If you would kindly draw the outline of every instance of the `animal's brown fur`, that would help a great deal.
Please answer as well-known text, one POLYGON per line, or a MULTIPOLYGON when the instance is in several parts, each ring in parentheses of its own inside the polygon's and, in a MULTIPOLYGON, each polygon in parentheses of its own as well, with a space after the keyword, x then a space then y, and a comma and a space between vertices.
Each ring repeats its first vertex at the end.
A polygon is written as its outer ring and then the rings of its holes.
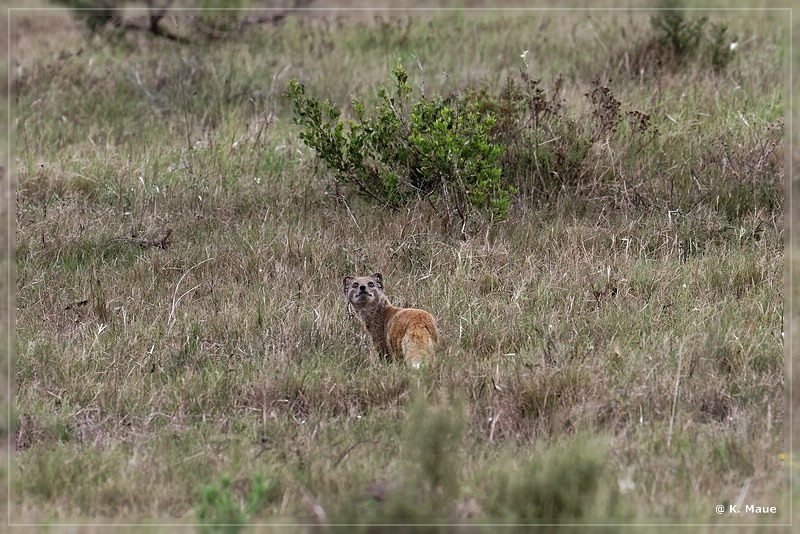
POLYGON ((344 278, 344 293, 349 303, 357 313, 369 333, 378 352, 382 357, 403 358, 411 367, 417 367, 432 360, 438 340, 438 331, 433 316, 425 310, 410 308, 397 308, 391 304, 383 291, 383 278, 379 272, 369 276, 360 277, 348 276, 344 278))

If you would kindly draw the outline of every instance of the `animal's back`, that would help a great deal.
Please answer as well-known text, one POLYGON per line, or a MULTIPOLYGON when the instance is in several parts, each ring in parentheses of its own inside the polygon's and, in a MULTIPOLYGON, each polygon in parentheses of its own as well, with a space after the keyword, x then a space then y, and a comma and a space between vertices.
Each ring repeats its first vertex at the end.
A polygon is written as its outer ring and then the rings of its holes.
POLYGON ((434 355, 436 345, 438 341, 438 331, 432 315, 426 311, 412 308, 401 308, 389 319, 386 330, 386 337, 390 350, 394 353, 403 355, 407 363, 413 367, 419 367, 421 363, 431 361, 434 355))

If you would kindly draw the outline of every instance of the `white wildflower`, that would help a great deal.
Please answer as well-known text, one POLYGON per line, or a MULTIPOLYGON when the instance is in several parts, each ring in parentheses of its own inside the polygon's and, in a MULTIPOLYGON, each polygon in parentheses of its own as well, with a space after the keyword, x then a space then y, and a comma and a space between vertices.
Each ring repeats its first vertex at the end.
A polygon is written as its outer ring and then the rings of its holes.
POLYGON ((618 479, 619 492, 623 494, 627 493, 635 488, 635 484, 632 479, 631 473, 629 471, 624 478, 618 479))

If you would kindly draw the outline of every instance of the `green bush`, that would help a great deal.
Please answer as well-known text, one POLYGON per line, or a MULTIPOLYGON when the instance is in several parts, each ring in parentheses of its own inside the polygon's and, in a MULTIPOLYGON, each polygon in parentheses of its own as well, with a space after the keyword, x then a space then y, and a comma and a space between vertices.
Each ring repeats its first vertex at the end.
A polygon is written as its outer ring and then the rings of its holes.
POLYGON ((704 16, 691 19, 685 16, 680 0, 665 0, 659 11, 651 17, 651 25, 656 33, 654 44, 664 52, 672 63, 679 65, 689 58, 697 59, 705 68, 709 67, 718 72, 724 70, 734 57, 734 52, 730 44, 738 39, 734 36, 729 36, 727 32, 727 25, 713 22, 707 35, 706 30, 708 17, 704 16))
POLYGON ((587 181, 596 179, 586 162, 593 144, 614 140, 620 158, 633 159, 658 133, 647 114, 636 110, 624 111, 608 86, 595 81, 586 96, 590 101, 589 114, 574 118, 569 115, 562 100, 563 79, 559 77, 548 92, 523 69, 517 77, 509 77, 498 94, 490 91, 485 84, 453 93, 446 98, 421 96, 415 103, 402 64, 393 69, 394 86, 391 92, 382 86, 378 92, 378 105, 370 116, 359 98, 352 101, 353 120, 342 120, 340 110, 329 101, 306 96, 304 85, 293 79, 284 93, 293 103, 296 123, 304 127, 299 136, 331 170, 336 183, 354 187, 361 195, 390 208, 402 207, 419 198, 427 198, 444 214, 448 227, 460 219, 462 228, 479 213, 484 220, 495 221, 506 217, 513 196, 520 192, 535 198, 545 198, 564 192, 582 195, 587 181), (615 135, 626 117, 630 125, 627 135, 615 135))
POLYGON ((450 517, 460 492, 460 481, 463 465, 463 448, 467 424, 466 411, 462 401, 437 405, 431 399, 422 394, 412 405, 405 425, 401 452, 402 482, 397 490, 388 500, 383 517, 399 522, 428 521, 450 517))
POLYGON ((700 17, 692 20, 688 20, 681 9, 681 4, 679 0, 666 0, 659 12, 651 17, 651 25, 658 34, 660 39, 668 49, 670 49, 677 58, 682 58, 697 51, 703 38, 704 27, 707 21, 707 17, 700 17))
POLYGON ((296 123, 304 127, 299 136, 331 170, 336 184, 354 187, 361 195, 390 208, 403 207, 420 198, 429 199, 443 214, 448 227, 460 220, 462 229, 479 214, 483 220, 494 221, 505 219, 513 197, 520 192, 529 200, 547 202, 562 194, 585 198, 599 198, 605 193, 599 189, 619 188, 616 169, 643 169, 644 148, 655 144, 659 132, 648 112, 625 108, 608 85, 595 78, 585 96, 589 102, 587 110, 572 117, 562 99, 563 78, 557 78, 548 92, 522 68, 518 77, 509 76, 499 93, 490 90, 483 84, 454 92, 446 98, 422 96, 414 102, 405 70, 399 63, 393 72, 395 84, 391 92, 382 86, 378 92, 378 103, 370 116, 359 98, 352 101, 353 120, 341 120, 342 112, 329 101, 306 96, 304 84, 292 79, 284 93, 293 103, 296 123), (614 160, 606 171, 591 162, 593 146, 604 146, 614 160))
POLYGON ((404 67, 399 62, 393 71, 394 85, 392 92, 381 86, 378 92, 379 102, 371 116, 360 99, 354 99, 351 106, 356 120, 341 121, 341 111, 329 101, 306 96, 304 84, 291 80, 284 94, 293 102, 296 123, 304 127, 300 137, 331 170, 337 183, 352 186, 362 195, 391 208, 403 207, 420 198, 426 198, 443 211, 449 226, 459 218, 463 226, 478 213, 491 221, 506 217, 515 189, 503 183, 500 159, 503 148, 489 133, 497 120, 491 114, 460 106, 458 101, 445 100, 438 96, 429 99, 423 95, 414 102, 404 67))
POLYGON ((497 481, 497 494, 488 513, 518 521, 539 521, 556 523, 585 520, 607 519, 624 515, 624 506, 620 506, 618 489, 616 479, 608 467, 608 446, 599 439, 587 439, 580 434, 554 446, 540 447, 538 453, 510 466, 505 466, 493 474, 497 481))

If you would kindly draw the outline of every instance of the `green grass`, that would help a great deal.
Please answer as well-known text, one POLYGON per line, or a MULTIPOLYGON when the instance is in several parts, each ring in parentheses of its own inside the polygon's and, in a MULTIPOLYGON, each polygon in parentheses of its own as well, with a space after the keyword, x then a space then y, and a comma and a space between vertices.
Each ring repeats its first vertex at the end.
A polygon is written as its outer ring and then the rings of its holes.
POLYGON ((173 29, 195 39, 186 46, 134 32, 120 39, 88 38, 73 22, 42 18, 13 44, 27 55, 13 111, 16 189, 16 395, 11 424, 17 450, 11 474, 12 519, 22 522, 140 522, 146 530, 166 522, 203 523, 212 532, 227 520, 270 524, 426 522, 529 523, 774 523, 788 520, 787 464, 784 351, 784 78, 788 30, 777 12, 710 14, 743 39, 733 62, 720 74, 693 58, 680 68, 639 72, 629 65, 651 32, 648 13, 620 12, 428 13, 409 20, 371 17, 289 18, 281 26, 252 26, 235 37, 207 43, 179 16, 173 29), (282 90, 291 77, 346 109, 351 96, 372 98, 400 57, 415 88, 444 95, 477 84, 496 90, 522 66, 521 51, 529 49, 528 70, 548 87, 562 74, 565 114, 587 127, 591 81, 603 77, 625 108, 650 113, 659 131, 657 142, 642 152, 630 151, 629 130, 591 147, 578 182, 549 196, 519 195, 507 220, 461 238, 445 232, 440 214, 423 202, 393 213, 331 186, 327 172, 300 141, 282 90), (427 308, 437 319, 442 339, 437 362, 421 372, 378 360, 361 325, 348 314, 341 292, 342 276, 382 271, 394 304, 427 308), (778 516, 716 515, 713 507, 738 502, 778 506, 778 516), (59 27, 59 45, 45 37, 59 27))

